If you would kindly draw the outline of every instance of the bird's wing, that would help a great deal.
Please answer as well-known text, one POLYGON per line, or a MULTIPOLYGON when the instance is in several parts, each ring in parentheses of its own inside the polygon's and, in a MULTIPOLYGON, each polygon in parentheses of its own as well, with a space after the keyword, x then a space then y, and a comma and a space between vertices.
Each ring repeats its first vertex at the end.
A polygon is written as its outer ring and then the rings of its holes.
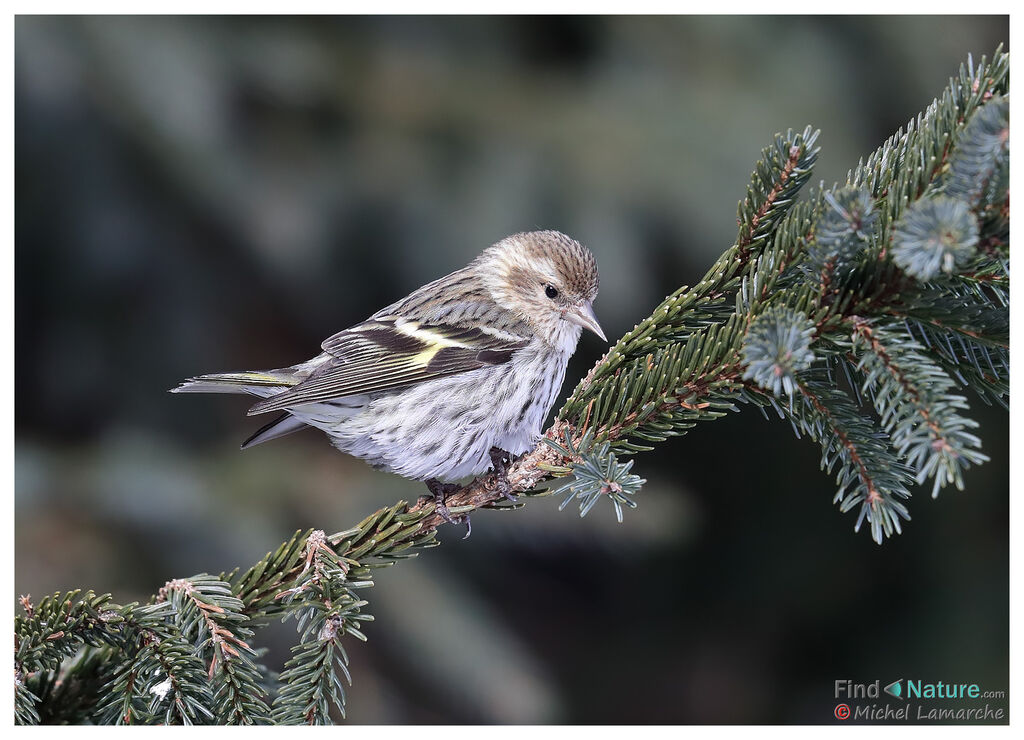
POLYGON ((394 389, 487 366, 508 363, 514 352, 529 344, 529 336, 483 326, 457 326, 425 323, 397 317, 373 318, 324 340, 321 348, 331 357, 307 379, 279 394, 258 403, 249 410, 249 415, 284 409, 303 404, 394 389))

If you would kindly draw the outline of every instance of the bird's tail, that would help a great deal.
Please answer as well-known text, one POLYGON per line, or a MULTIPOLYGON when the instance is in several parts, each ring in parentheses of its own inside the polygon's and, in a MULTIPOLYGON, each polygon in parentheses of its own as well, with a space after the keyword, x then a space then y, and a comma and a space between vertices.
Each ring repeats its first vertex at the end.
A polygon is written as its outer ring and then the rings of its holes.
MULTIPOLYGON (((243 393, 265 398, 280 393, 299 382, 292 367, 283 369, 264 371, 250 371, 207 374, 187 379, 176 388, 170 389, 172 393, 243 393)), ((242 444, 243 449, 290 434, 306 427, 305 423, 286 412, 263 427, 242 444)))
POLYGON ((265 371, 249 371, 207 374, 187 379, 177 387, 169 391, 175 393, 197 392, 202 393, 244 393, 266 398, 275 395, 296 384, 298 380, 294 375, 294 370, 290 368, 265 371))

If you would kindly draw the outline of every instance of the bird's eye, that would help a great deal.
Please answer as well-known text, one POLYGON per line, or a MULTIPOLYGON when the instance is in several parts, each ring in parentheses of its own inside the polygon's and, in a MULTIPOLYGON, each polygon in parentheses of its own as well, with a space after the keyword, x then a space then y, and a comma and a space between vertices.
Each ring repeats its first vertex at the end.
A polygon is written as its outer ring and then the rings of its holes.
POLYGON ((553 299, 557 298, 559 294, 558 290, 552 285, 549 284, 545 286, 545 293, 548 298, 553 299))

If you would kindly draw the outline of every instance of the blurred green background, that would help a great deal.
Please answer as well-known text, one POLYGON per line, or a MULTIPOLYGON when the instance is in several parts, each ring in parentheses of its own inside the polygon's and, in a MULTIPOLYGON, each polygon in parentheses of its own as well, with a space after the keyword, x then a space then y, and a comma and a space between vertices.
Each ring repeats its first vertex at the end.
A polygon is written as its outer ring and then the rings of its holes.
MULTIPOLYGON (((823 129, 817 178, 832 183, 932 101, 970 52, 977 59, 1009 39, 1006 17, 148 18, 19 17, 16 21, 16 590, 36 596, 76 586, 111 592, 119 602, 146 598, 170 578, 249 565, 299 528, 344 529, 380 506, 421 495, 423 488, 333 451, 323 436, 310 431, 242 453, 237 445, 263 422, 246 418, 244 398, 166 394, 180 379, 201 372, 287 365, 316 354, 320 341, 422 284, 461 266, 499 237, 521 230, 556 227, 591 246, 603 274, 596 310, 609 337, 620 336, 679 284, 692 284, 734 239, 736 207, 761 149, 776 131, 812 124, 823 129)), ((470 539, 447 527, 444 546, 380 573, 370 599, 369 643, 351 645, 350 721, 369 723, 811 723, 832 721, 835 679, 976 681, 985 689, 1008 689, 1008 418, 971 398, 990 463, 969 473, 966 492, 916 493, 905 533, 879 548, 831 503, 834 482, 818 470, 819 448, 749 409, 664 444, 635 464, 648 483, 622 526, 600 505, 584 521, 545 498, 516 513, 480 512, 470 539)), ((604 350, 589 334, 572 360, 563 397, 604 350)), ((280 669, 295 638, 292 621, 266 634, 270 665, 280 669)))

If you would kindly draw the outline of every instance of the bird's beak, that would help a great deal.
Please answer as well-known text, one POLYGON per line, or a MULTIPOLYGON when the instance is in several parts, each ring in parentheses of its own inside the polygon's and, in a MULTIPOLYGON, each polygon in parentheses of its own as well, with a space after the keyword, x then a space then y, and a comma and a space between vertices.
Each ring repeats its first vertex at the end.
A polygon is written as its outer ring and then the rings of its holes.
POLYGON ((565 319, 593 332, 603 340, 607 342, 607 338, 601 328, 593 310, 592 305, 590 301, 585 301, 584 303, 566 313, 565 319))

